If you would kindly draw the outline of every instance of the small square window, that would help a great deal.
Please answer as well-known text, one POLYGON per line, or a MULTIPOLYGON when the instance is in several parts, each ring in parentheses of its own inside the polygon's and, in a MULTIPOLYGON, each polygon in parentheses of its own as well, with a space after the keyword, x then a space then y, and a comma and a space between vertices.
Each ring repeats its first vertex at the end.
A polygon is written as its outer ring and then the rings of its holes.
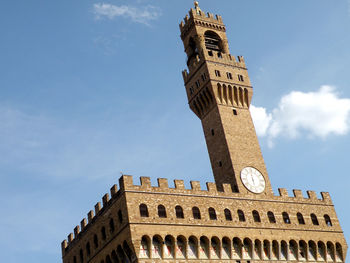
POLYGON ((208 55, 211 56, 213 56, 213 52, 212 51, 208 51, 208 55))
POLYGON ((233 109, 233 113, 236 117, 237 113, 237 110, 233 109))

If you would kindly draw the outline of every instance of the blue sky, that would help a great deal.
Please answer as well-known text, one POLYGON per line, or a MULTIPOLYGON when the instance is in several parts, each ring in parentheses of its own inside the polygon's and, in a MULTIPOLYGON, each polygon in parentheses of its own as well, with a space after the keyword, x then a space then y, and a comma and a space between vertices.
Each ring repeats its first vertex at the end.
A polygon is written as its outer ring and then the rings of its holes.
MULTIPOLYGON (((121 173, 134 175, 136 183, 139 176, 150 176, 154 185, 157 178, 184 179, 188 186, 190 180, 200 180, 203 187, 206 181, 213 181, 210 165, 200 121, 188 108, 181 72, 185 67, 185 56, 179 34, 178 25, 194 1, 150 1, 144 0, 130 1, 8 1, 1 1, 0 16, 0 155, 0 202, 1 262, 61 262, 60 243, 119 178, 121 173)), ((291 1, 261 0, 214 1, 203 0, 199 3, 203 10, 221 14, 226 24, 231 53, 244 56, 254 88, 253 113, 269 175, 276 193, 278 188, 324 191, 330 192, 346 237, 350 241, 350 213, 348 209, 348 189, 350 185, 348 153, 350 120, 350 51, 350 2, 345 0, 295 0, 291 1)))

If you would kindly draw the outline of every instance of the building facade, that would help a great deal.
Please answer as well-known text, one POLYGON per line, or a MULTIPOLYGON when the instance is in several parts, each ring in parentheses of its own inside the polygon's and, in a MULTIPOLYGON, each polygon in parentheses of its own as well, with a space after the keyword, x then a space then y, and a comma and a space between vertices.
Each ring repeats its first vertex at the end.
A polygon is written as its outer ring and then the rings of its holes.
POLYGON ((274 195, 261 152, 249 109, 253 91, 243 57, 234 57, 230 53, 222 17, 204 13, 195 1, 195 6, 180 24, 181 37, 185 48, 188 70, 182 71, 190 108, 201 120, 215 180, 215 183, 207 183, 207 189, 201 189, 199 182, 191 180, 191 189, 185 189, 183 180, 174 180, 174 188, 169 188, 167 179, 158 179, 158 186, 152 186, 148 177, 140 177, 140 185, 134 185, 132 177, 124 175, 119 179, 119 190, 116 184, 103 197, 88 214, 62 244, 63 263, 162 262, 345 262, 347 245, 331 199, 328 193, 322 191, 320 200, 315 192, 307 190, 307 197, 299 190, 293 190, 293 196, 289 195, 286 189, 279 188, 279 195, 274 195))

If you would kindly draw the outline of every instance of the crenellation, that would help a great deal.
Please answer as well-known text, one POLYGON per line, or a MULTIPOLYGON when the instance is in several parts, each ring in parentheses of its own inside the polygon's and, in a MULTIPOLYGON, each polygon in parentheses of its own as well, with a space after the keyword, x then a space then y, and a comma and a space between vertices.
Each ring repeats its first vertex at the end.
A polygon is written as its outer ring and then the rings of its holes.
POLYGON ((296 199, 303 200, 304 198, 301 190, 299 190, 293 189, 293 194, 296 199))
POLYGON ((78 224, 74 229, 74 238, 77 238, 80 232, 80 227, 78 224))
POLYGON ((328 203, 332 204, 332 200, 329 192, 321 192, 322 200, 328 203))
POLYGON ((126 175, 122 175, 119 180, 119 184, 120 190, 124 191, 128 189, 133 186, 133 181, 132 176, 126 175))
POLYGON ((68 245, 74 240, 73 233, 70 233, 68 236, 68 245))
POLYGON ((310 200, 317 201, 319 200, 315 191, 308 190, 307 193, 308 196, 310 200))
POLYGON ((85 229, 87 225, 87 221, 86 218, 83 218, 80 223, 81 229, 81 231, 85 231, 83 230, 85 229))
POLYGON ((115 184, 110 188, 111 198, 112 198, 117 194, 118 190, 118 186, 115 184))
POLYGON ((101 206, 101 202, 97 202, 95 206, 94 205, 95 211, 95 215, 96 215, 100 212, 102 207, 101 206))
POLYGON ((169 179, 163 178, 159 178, 157 179, 158 185, 158 187, 163 190, 165 190, 169 189, 168 180, 169 179))
POLYGON ((207 190, 209 193, 216 194, 217 192, 217 188, 216 184, 211 182, 207 182, 206 185, 207 186, 207 190))
POLYGON ((147 188, 146 189, 153 187, 151 185, 151 181, 150 177, 140 177, 140 180, 141 188, 145 189, 143 188, 147 188))
POLYGON ((109 198, 109 194, 107 193, 103 196, 102 200, 103 206, 104 208, 108 203, 110 199, 109 198))
POLYGON ((174 185, 176 190, 184 190, 185 188, 184 181, 182 180, 174 180, 174 185))
POLYGON ((289 197, 289 193, 288 193, 287 189, 283 188, 278 188, 279 193, 281 197, 287 197, 288 198, 289 197))
POLYGON ((91 223, 94 217, 94 211, 92 210, 91 209, 88 213, 88 224, 91 223))
POLYGON ((232 188, 230 184, 226 183, 224 183, 223 186, 223 190, 225 194, 232 194, 233 192, 232 193, 232 188))
POLYGON ((199 181, 190 181, 191 189, 194 191, 201 191, 201 186, 199 181))
POLYGON ((67 244, 67 240, 66 239, 62 241, 61 244, 62 255, 64 255, 66 249, 68 245, 67 244))

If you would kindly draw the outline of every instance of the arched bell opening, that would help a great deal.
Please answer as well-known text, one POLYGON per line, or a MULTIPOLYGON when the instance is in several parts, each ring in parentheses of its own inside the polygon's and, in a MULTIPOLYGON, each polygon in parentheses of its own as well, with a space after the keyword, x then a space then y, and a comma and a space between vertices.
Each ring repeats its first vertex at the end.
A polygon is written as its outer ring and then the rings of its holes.
POLYGON ((217 53, 219 57, 222 54, 220 53, 225 53, 223 42, 219 35, 213 31, 209 30, 207 31, 206 31, 204 35, 205 41, 205 46, 209 55, 212 56, 213 56, 214 53, 217 53))
POLYGON ((189 40, 189 42, 186 50, 187 56, 187 66, 191 65, 199 54, 199 51, 196 43, 194 39, 191 37, 189 40))

